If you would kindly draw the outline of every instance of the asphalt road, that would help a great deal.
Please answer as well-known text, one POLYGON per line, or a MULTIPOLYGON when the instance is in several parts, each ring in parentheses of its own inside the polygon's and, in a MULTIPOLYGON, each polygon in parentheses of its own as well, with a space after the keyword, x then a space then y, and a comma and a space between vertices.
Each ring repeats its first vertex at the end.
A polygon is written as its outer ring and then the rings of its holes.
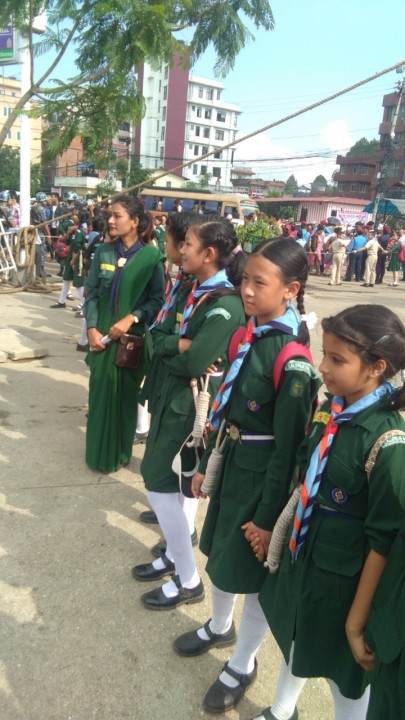
MULTIPOLYGON (((149 549, 159 538, 156 527, 141 525, 137 515, 147 507, 139 466, 143 448, 136 445, 130 466, 108 476, 91 471, 83 464, 88 373, 83 354, 75 351, 81 323, 70 309, 50 310, 58 295, 18 293, 0 296, 0 327, 12 327, 49 348, 49 355, 41 360, 0 363, 0 720, 192 720, 208 718, 201 705, 202 697, 228 657, 228 649, 214 650, 201 658, 183 659, 172 651, 173 638, 210 617, 209 584, 204 571, 204 558, 197 549, 196 556, 207 590, 205 602, 164 613, 143 610, 138 598, 147 588, 131 579, 131 565, 151 559, 149 549)), ((306 298, 307 312, 315 310, 320 317, 334 313, 349 304, 378 302, 393 308, 405 322, 405 282, 395 290, 385 285, 371 289, 345 283, 340 287, 328 287, 328 278, 311 278, 306 298)), ((237 708, 224 716, 232 720, 249 720, 272 702, 280 661, 279 651, 269 633, 259 653, 259 676, 237 708)), ((300 720, 333 720, 332 706, 327 685, 322 679, 309 680, 299 700, 300 720)), ((321 357, 321 332, 319 327, 312 332, 312 348, 317 362, 321 357)), ((200 530, 204 517, 205 507, 201 502, 196 524, 200 530)))

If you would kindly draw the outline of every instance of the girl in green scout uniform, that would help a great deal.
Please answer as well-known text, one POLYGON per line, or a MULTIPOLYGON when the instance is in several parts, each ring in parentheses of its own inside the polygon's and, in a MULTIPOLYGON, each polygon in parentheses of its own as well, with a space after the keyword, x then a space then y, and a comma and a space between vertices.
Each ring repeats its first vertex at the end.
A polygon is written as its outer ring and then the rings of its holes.
POLYGON ((70 295, 70 289, 72 281, 74 285, 78 289, 78 293, 81 304, 83 303, 84 272, 82 259, 86 238, 85 234, 80 229, 80 221, 77 213, 73 213, 71 218, 67 219, 64 224, 64 243, 70 247, 66 258, 64 262, 62 287, 58 302, 50 306, 52 309, 66 308, 66 299, 73 299, 70 295))
POLYGON ((395 720, 405 718, 405 600, 405 517, 401 529, 391 549, 388 559, 372 602, 370 617, 365 633, 366 644, 374 654, 374 666, 371 681, 371 692, 367 720, 395 720))
MULTIPOLYGON (((250 318, 238 351, 211 410, 211 423, 216 430, 222 415, 226 422, 226 435, 222 465, 213 489, 202 534, 200 548, 209 557, 206 568, 212 583, 212 617, 203 627, 180 636, 174 643, 175 649, 183 656, 201 655, 212 647, 227 646, 235 642, 233 615, 237 594, 244 594, 245 598, 239 634, 235 650, 218 678, 209 689, 204 700, 205 709, 212 712, 226 712, 241 699, 247 686, 255 679, 257 672, 256 653, 269 627, 258 602, 258 593, 268 573, 262 564, 263 552, 253 555, 250 545, 251 534, 258 533, 264 548, 268 546, 272 529, 287 499, 296 464, 295 454, 311 415, 311 408, 320 383, 303 347, 296 354, 301 356, 286 363, 281 374, 281 382, 277 393, 273 375, 274 363, 282 348, 295 339, 307 345, 309 336, 305 318, 298 316, 291 302, 295 297, 300 314, 304 312, 304 294, 308 271, 306 251, 290 240, 278 239, 257 246, 249 258, 243 277, 241 293, 245 311, 250 318)), ((192 478, 195 496, 205 497, 203 482, 208 456, 216 437, 213 433, 197 474, 192 478)))
MULTIPOLYGON (((147 491, 147 498, 157 517, 167 545, 166 554, 153 562, 136 566, 131 573, 139 581, 155 580, 175 572, 174 578, 158 588, 141 596, 145 607, 155 610, 171 609, 183 603, 199 602, 204 596, 204 589, 196 568, 189 528, 179 489, 179 477, 172 469, 173 460, 192 430, 196 413, 191 381, 202 376, 218 358, 224 358, 230 335, 246 321, 238 289, 244 257, 238 245, 235 230, 225 221, 207 221, 200 225, 191 225, 180 250, 182 270, 196 278, 186 297, 180 293, 178 300, 170 307, 166 319, 154 330, 154 350, 160 366, 160 376, 154 383, 153 393, 149 395, 152 419, 141 469, 147 491)), ((195 451, 190 448, 185 450, 182 459, 184 463, 194 462, 189 469, 195 468, 195 451)), ((209 389, 214 395, 220 379, 212 378, 209 389)), ((218 369, 222 373, 224 362, 220 361, 218 369)))
POLYGON ((86 358, 90 371, 89 406, 86 440, 86 462, 91 468, 107 472, 115 471, 130 461, 135 430, 139 388, 146 371, 146 360, 144 351, 136 369, 116 366, 117 341, 125 333, 143 336, 147 327, 156 315, 162 303, 164 295, 163 257, 158 249, 144 244, 141 237, 149 225, 149 220, 140 201, 132 196, 122 196, 112 206, 112 214, 109 220, 109 235, 115 242, 102 244, 96 250, 87 281, 84 314, 87 322, 90 351, 86 358), (104 342, 108 334, 109 342, 104 342))
MULTIPOLYGON (((405 428, 405 424, 398 411, 405 407, 405 386, 396 390, 387 380, 405 366, 405 329, 398 317, 385 307, 377 305, 358 305, 322 321, 324 357, 319 367, 325 384, 331 395, 315 414, 311 430, 299 452, 300 466, 306 473, 294 519, 287 536, 278 573, 269 575, 259 595, 261 605, 284 657, 274 704, 259 715, 257 720, 285 720, 298 717, 296 702, 307 677, 325 677, 330 685, 335 707, 335 720, 364 720, 367 711, 369 675, 365 670, 371 670, 373 660, 363 637, 373 595, 397 532, 403 523, 405 500, 403 473, 405 458, 404 438, 395 436, 383 443, 368 478, 365 467, 369 454, 378 438, 387 431, 405 428)), ((254 552, 258 544, 253 540, 254 552)))

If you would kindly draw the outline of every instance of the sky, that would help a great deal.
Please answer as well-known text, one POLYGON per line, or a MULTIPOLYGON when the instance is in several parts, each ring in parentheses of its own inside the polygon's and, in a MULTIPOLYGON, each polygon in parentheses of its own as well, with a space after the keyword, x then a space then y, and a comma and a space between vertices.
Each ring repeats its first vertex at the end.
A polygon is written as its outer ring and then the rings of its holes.
MULTIPOLYGON (((239 137, 259 129, 405 59, 405 0, 386 0, 378 5, 368 0, 270 0, 275 22, 274 31, 266 32, 251 28, 255 37, 238 56, 234 69, 223 81, 225 89, 221 99, 240 105, 242 114, 239 119, 239 137)), ((300 184, 308 184, 320 173, 329 180, 336 165, 336 154, 344 154, 359 138, 378 139, 378 128, 382 118, 382 96, 395 89, 395 84, 405 76, 394 71, 346 95, 236 146, 235 165, 253 169, 259 178, 285 180, 293 173, 300 184)), ((192 70, 194 74, 213 79, 214 51, 209 48, 192 70)), ((74 75, 70 53, 64 66, 58 68, 56 75, 61 78, 74 75)), ((6 74, 19 74, 15 66, 5 67, 6 74)))
MULTIPOLYGON (((276 26, 270 33, 253 29, 256 39, 248 44, 238 57, 234 69, 223 81, 225 88, 222 100, 240 105, 242 113, 239 119, 239 136, 245 135, 326 97, 405 59, 405 0, 387 0, 379 4, 366 0, 270 0, 276 26)), ((405 76, 394 71, 338 99, 238 145, 234 163, 253 169, 261 178, 286 180, 293 172, 300 185, 310 183, 319 173, 329 179, 336 166, 336 154, 345 153, 359 138, 378 139, 378 128, 382 118, 382 96, 395 89, 395 84, 405 76), (309 159, 301 159, 308 154, 319 156, 309 159)), ((193 69, 194 74, 213 78, 213 51, 209 49, 193 69)))

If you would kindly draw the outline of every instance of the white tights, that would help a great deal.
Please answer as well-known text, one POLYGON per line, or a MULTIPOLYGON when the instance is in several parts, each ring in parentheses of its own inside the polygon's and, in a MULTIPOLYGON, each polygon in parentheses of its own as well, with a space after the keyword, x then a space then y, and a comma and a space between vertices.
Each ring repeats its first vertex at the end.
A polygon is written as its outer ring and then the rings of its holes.
MULTIPOLYGON (((306 678, 294 676, 291 671, 294 645, 292 645, 288 667, 283 659, 281 667, 274 701, 271 707, 271 712, 277 720, 289 720, 293 713, 299 696, 306 682, 306 678)), ((362 697, 358 700, 354 700, 344 697, 334 681, 327 679, 332 695, 334 703, 335 715, 335 720, 365 720, 369 701, 369 688, 366 689, 362 697)), ((262 716, 258 716, 256 720, 261 720, 262 716)))
POLYGON ((62 286, 61 291, 58 302, 62 304, 65 303, 68 294, 69 294, 71 283, 71 281, 62 280, 62 286))
MULTIPOLYGON (((197 586, 200 581, 195 562, 190 535, 189 524, 182 506, 182 495, 178 493, 163 493, 147 491, 148 500, 157 517, 167 544, 166 556, 173 561, 182 586, 191 589, 197 586)), ((177 595, 178 591, 173 581, 170 581, 163 586, 163 591, 168 597, 177 595)))
POLYGON ((141 435, 149 432, 149 423, 148 404, 146 400, 145 405, 138 403, 137 410, 137 416, 136 433, 141 435))
MULTIPOLYGON (((228 662, 230 667, 238 673, 249 674, 254 670, 255 658, 261 643, 269 628, 258 600, 258 594, 245 594, 244 601, 238 637, 234 651, 228 662)), ((232 593, 224 592, 212 584, 212 618, 210 622, 210 630, 217 634, 224 634, 230 629, 232 621, 237 595, 232 593)), ((238 682, 224 671, 220 676, 221 680, 230 687, 236 686, 238 682)), ((202 627, 197 633, 204 639, 209 639, 202 627)))

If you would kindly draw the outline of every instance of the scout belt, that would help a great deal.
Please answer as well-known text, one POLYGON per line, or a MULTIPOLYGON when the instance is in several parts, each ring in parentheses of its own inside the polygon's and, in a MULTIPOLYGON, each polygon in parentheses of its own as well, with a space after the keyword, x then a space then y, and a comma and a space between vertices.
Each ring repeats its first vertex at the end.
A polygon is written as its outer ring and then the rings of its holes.
POLYGON ((250 444, 271 444, 274 440, 274 435, 248 431, 238 428, 234 423, 228 423, 226 427, 226 433, 234 442, 238 441, 240 443, 245 445, 250 444))

